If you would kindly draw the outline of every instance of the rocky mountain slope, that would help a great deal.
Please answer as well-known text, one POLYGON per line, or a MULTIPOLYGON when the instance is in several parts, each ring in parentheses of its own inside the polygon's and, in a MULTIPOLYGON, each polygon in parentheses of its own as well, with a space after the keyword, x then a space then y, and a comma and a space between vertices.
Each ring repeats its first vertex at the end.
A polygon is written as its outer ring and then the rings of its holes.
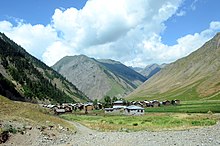
POLYGON ((161 66, 157 64, 152 64, 147 66, 142 70, 140 71, 140 75, 141 74, 147 78, 148 80, 150 78, 161 70, 161 66))
POLYGON ((157 74, 147 81, 141 86, 136 90, 128 96, 128 99, 175 99, 188 100, 211 99, 215 99, 219 100, 220 98, 220 54, 220 32, 215 37, 206 43, 200 48, 186 57, 180 59, 175 62, 168 65, 164 68, 157 74))
POLYGON ((151 65, 147 65, 145 68, 137 67, 130 67, 130 68, 144 76, 148 79, 150 78, 157 73, 168 64, 157 65, 159 64, 149 64, 151 65))
POLYGON ((80 91, 71 83, 66 80, 66 79, 49 67, 34 57, 29 54, 21 47, 11 40, 6 36, 0 32, 0 94, 9 98, 9 99, 16 100, 34 102, 69 102, 83 100, 88 100, 86 96, 80 91))
POLYGON ((140 67, 136 67, 130 66, 128 67, 139 73, 145 68, 140 67))
POLYGON ((97 60, 88 57, 84 55, 80 55, 78 56, 68 56, 63 58, 55 64, 52 68, 57 71, 65 77, 71 82, 75 85, 89 97, 92 99, 101 99, 105 96, 109 96, 114 97, 112 96, 122 97, 126 95, 132 91, 136 88, 146 80, 146 78, 138 73, 127 67, 119 62, 111 60, 97 60))

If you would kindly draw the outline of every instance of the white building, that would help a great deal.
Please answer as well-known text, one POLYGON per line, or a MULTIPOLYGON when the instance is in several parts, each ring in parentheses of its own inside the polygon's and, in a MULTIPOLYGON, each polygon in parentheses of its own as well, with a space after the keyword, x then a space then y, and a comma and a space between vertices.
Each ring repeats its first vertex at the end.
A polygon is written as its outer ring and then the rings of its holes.
POLYGON ((144 113, 144 108, 138 106, 132 105, 125 108, 125 114, 128 115, 143 115, 144 113))
POLYGON ((127 106, 124 105, 123 101, 115 101, 113 104, 113 108, 114 110, 118 110, 125 109, 127 106))

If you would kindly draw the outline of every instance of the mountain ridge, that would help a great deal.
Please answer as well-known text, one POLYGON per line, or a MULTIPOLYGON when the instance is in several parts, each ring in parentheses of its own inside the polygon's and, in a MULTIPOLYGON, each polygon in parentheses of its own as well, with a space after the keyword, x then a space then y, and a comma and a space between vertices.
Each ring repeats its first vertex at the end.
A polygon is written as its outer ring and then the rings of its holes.
POLYGON ((117 61, 112 60, 108 59, 98 59, 90 58, 84 55, 76 55, 74 56, 67 56, 58 61, 52 68, 60 73, 64 76, 71 82, 73 83, 88 96, 92 99, 101 99, 105 96, 111 96, 111 97, 115 96, 122 97, 132 91, 146 80, 146 78, 117 61))

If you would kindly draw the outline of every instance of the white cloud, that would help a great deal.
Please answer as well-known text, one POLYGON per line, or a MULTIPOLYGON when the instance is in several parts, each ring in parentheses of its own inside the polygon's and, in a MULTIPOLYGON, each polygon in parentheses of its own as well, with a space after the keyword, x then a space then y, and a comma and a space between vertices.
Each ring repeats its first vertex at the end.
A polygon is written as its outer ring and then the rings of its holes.
POLYGON ((174 15, 179 16, 185 15, 184 11, 178 11, 178 9, 182 3, 183 0, 116 0, 89 0, 84 7, 80 10, 74 8, 64 9, 56 9, 51 19, 51 23, 46 26, 42 25, 35 25, 27 24, 22 21, 15 25, 7 21, 0 21, 0 31, 5 33, 16 42, 22 46, 33 55, 43 60, 46 64, 51 65, 66 55, 84 54, 96 58, 109 58, 118 60, 128 65, 139 66, 144 66, 150 63, 161 63, 173 61, 188 54, 196 49, 213 36, 216 31, 219 30, 220 22, 211 22, 209 28, 200 33, 185 36, 177 40, 177 44, 172 46, 167 45, 162 43, 160 35, 166 28, 164 22, 174 15))
POLYGON ((141 65, 143 61, 144 62, 154 63, 155 62, 162 63, 166 62, 167 63, 172 62, 191 53, 200 47, 206 42, 213 37, 216 33, 216 32, 220 31, 220 22, 211 22, 209 28, 199 33, 191 34, 185 36, 178 39, 176 45, 170 46, 163 44, 159 35, 155 34, 149 38, 145 40, 140 44, 141 48, 145 48, 143 50, 143 54, 147 54, 148 58, 144 58, 144 56, 140 57, 137 63, 129 61, 125 63, 129 64, 127 65, 137 64, 141 65))
POLYGON ((192 6, 190 6, 192 10, 196 10, 196 5, 198 1, 199 0, 194 0, 191 5, 192 6))
POLYGON ((76 53, 72 51, 70 47, 69 48, 68 44, 64 44, 64 43, 60 41, 57 41, 51 44, 51 45, 47 47, 46 51, 44 52, 42 58, 43 56, 43 60, 48 64, 46 65, 52 66, 56 62, 65 56, 77 55, 76 54, 76 53))
POLYGON ((0 21, 0 31, 5 33, 6 35, 12 39, 17 43, 23 47, 30 53, 38 58, 41 58, 43 53, 48 46, 55 41, 56 41, 57 37, 56 32, 50 25, 46 26, 40 25, 35 25, 20 23, 16 26, 12 26, 14 25, 7 21, 0 21))
POLYGON ((186 11, 182 10, 180 11, 175 15, 178 16, 185 16, 186 15, 186 11))

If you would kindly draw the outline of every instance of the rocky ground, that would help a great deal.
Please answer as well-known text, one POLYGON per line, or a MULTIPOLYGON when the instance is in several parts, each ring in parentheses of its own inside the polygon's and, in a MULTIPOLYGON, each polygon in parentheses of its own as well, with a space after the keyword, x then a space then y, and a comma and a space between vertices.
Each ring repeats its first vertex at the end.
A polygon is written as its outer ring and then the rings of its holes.
POLYGON ((4 146, 26 146, 30 145, 37 146, 85 146, 117 146, 134 146, 132 145, 141 146, 145 146, 147 145, 151 146, 155 145, 160 146, 170 146, 174 145, 181 146, 220 146, 220 123, 210 127, 206 127, 202 128, 179 131, 173 131, 151 132, 146 131, 134 132, 98 132, 90 129, 78 123, 72 123, 77 127, 77 132, 70 132, 61 128, 60 130, 46 129, 43 130, 36 127, 30 129, 26 129, 26 132, 22 134, 20 133, 13 135, 11 135, 9 139, 6 143, 2 144, 4 146))

